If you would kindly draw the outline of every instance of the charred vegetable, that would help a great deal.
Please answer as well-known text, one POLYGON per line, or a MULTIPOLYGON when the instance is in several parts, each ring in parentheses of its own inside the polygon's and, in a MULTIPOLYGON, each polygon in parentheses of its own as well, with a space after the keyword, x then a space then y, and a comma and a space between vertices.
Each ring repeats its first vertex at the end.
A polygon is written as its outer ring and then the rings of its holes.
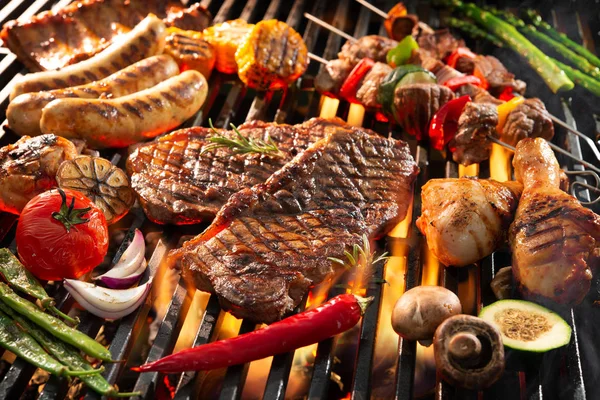
POLYGON ((60 320, 43 312, 31 302, 16 295, 7 285, 0 283, 0 300, 14 311, 26 318, 55 337, 76 347, 92 357, 105 361, 112 361, 110 352, 102 345, 83 333, 66 325, 60 320))
POLYGON ((77 325, 78 321, 63 313, 55 307, 55 302, 53 298, 48 295, 42 285, 36 279, 19 261, 8 249, 4 248, 0 250, 0 272, 9 285, 21 292, 40 300, 42 307, 48 309, 55 315, 64 319, 70 323, 77 325))
POLYGON ((167 34, 164 52, 173 57, 179 66, 181 71, 192 69, 202 73, 207 80, 210 76, 216 61, 216 53, 213 46, 207 41, 203 37, 202 33, 194 31, 184 30, 175 27, 167 28, 167 34))
POLYGON ((446 319, 454 315, 462 314, 462 307, 459 298, 452 292, 445 288, 437 286, 418 286, 407 291, 399 298, 394 307, 392 315, 392 325, 395 331, 401 336, 409 340, 418 340, 425 345, 430 345, 437 327, 446 319))
POLYGON ((48 354, 44 350, 29 334, 20 329, 8 315, 0 310, 0 346, 12 352, 37 367, 57 376, 81 376, 94 375, 103 372, 100 370, 71 370, 48 354))
POLYGON ((70 189, 80 192, 90 199, 103 213, 108 224, 115 223, 126 214, 135 202, 135 195, 129 184, 129 180, 124 171, 114 165, 109 161, 100 157, 80 156, 72 160, 63 162, 58 170, 56 178, 59 185, 62 189, 70 189))
POLYGON ((238 74, 240 78, 248 87, 258 90, 271 90, 284 88, 297 79, 305 72, 308 65, 308 51, 302 37, 293 29, 283 22, 276 20, 262 21, 255 25, 236 52, 235 57, 238 68, 238 74))
POLYGON ((300 313, 255 331, 232 338, 215 342, 185 350, 133 369, 140 372, 157 371, 168 373, 174 373, 195 370, 207 370, 221 368, 244 363, 274 355, 288 352, 323 340, 343 332, 355 326, 363 315, 372 298, 367 299, 349 294, 344 294, 335 297, 317 308, 300 313))
POLYGON ((523 36, 515 27, 495 16, 491 13, 483 10, 473 3, 466 3, 459 0, 445 0, 444 3, 454 8, 473 20, 494 35, 500 39, 509 47, 524 57, 535 71, 541 76, 552 91, 556 92, 574 89, 574 84, 556 64, 545 54, 523 36))
POLYGON ((479 316, 491 324, 497 327, 501 333, 504 345, 519 350, 535 352, 543 352, 567 345, 570 341, 571 335, 571 328, 568 323, 557 314, 541 306, 531 302, 520 300, 500 300, 482 309, 479 316))
POLYGON ((456 386, 474 390, 486 389, 498 380, 504 371, 504 350, 500 333, 495 327, 484 320, 470 315, 456 315, 445 320, 436 330, 434 338, 434 351, 437 370, 446 381, 456 386))
POLYGON ((254 26, 241 19, 237 19, 214 25, 208 28, 203 31, 204 39, 212 45, 216 53, 216 62, 215 66, 218 71, 228 74, 237 73, 238 67, 235 59, 235 55, 238 48, 244 41, 247 35, 254 26))
POLYGON ((77 278, 90 271, 103 261, 108 249, 108 229, 104 215, 100 209, 80 192, 59 189, 45 192, 33 198, 24 208, 18 223, 16 235, 17 250, 22 263, 34 276, 44 280, 61 280, 65 278, 77 278))

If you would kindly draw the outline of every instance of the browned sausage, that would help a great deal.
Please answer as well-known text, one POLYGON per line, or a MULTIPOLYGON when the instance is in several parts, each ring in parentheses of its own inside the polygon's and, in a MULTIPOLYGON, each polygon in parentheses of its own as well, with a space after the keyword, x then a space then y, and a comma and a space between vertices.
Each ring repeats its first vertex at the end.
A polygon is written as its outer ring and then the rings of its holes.
POLYGON ((151 13, 130 31, 122 36, 120 40, 114 43, 98 54, 86 60, 55 71, 47 71, 28 74, 21 80, 15 84, 10 96, 10 100, 23 93, 43 91, 79 85, 99 80, 142 59, 162 53, 165 43, 166 29, 163 21, 151 13))
POLYGON ((117 72, 102 80, 79 86, 69 88, 38 92, 26 93, 16 97, 8 106, 6 114, 9 126, 13 131, 20 135, 36 136, 41 134, 40 123, 43 108, 51 101, 62 98, 103 98, 107 99, 125 96, 154 86, 165 80, 178 74, 179 70, 177 63, 168 55, 160 55, 147 58, 117 72))
POLYGON ((207 82, 203 75, 193 70, 188 70, 177 76, 173 77, 154 87, 126 96, 112 100, 92 99, 62 99, 54 100, 43 109, 40 127, 43 133, 51 133, 68 138, 77 138, 85 140, 89 146, 96 148, 125 147, 168 131, 178 126, 196 113, 205 101, 207 94, 207 82))

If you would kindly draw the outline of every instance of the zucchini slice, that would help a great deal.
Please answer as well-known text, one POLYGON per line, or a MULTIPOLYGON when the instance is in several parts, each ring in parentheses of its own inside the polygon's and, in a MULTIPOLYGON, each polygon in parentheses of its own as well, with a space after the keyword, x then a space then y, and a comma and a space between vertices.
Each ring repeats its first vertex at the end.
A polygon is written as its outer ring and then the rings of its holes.
POLYGON ((520 300, 500 300, 482 309, 479 317, 496 326, 501 332, 504 345, 514 349, 533 352, 545 352, 568 344, 571 337, 571 328, 568 323, 557 314, 546 308, 531 302, 520 300))

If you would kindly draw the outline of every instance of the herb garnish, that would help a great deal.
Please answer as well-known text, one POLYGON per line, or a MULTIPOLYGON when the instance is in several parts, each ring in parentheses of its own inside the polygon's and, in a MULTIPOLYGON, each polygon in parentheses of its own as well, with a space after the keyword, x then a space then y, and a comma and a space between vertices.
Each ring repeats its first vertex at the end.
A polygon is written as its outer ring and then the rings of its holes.
POLYGON ((231 138, 223 135, 216 130, 213 125, 211 120, 209 120, 210 129, 216 134, 206 140, 211 143, 203 147, 200 154, 220 148, 230 148, 235 154, 244 154, 253 153, 266 154, 275 157, 282 157, 283 153, 278 148, 274 141, 267 134, 267 140, 255 139, 245 137, 240 132, 233 124, 229 124, 236 134, 236 138, 231 138))

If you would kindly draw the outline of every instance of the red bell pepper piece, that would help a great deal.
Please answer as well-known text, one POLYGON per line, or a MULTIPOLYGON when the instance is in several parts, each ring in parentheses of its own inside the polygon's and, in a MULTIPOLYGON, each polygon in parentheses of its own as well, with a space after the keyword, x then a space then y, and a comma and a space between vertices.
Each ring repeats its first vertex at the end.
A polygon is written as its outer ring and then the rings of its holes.
POLYGON ((291 351, 326 339, 348 330, 356 325, 364 313, 372 298, 364 298, 350 294, 343 294, 335 297, 319 307, 303 312, 274 323, 264 328, 235 337, 187 349, 132 369, 137 372, 158 371, 166 373, 173 373, 189 371, 210 370, 248 362, 291 351))
POLYGON ((433 117, 430 123, 429 131, 429 135, 432 146, 438 150, 443 150, 445 147, 455 135, 458 127, 458 121, 466 104, 471 101, 470 95, 465 95, 450 101, 443 105, 433 117))
POLYGON ((342 85, 340 89, 340 97, 350 102, 361 104, 356 98, 356 94, 359 88, 359 85, 362 79, 371 69, 375 63, 375 61, 369 58, 363 58, 352 70, 342 85))
POLYGON ((460 76, 450 79, 444 83, 444 85, 454 91, 460 87, 467 84, 471 84, 476 86, 481 87, 482 83, 481 79, 475 76, 471 75, 463 75, 465 76, 460 76))
POLYGON ((513 88, 509 86, 508 86, 504 88, 504 90, 500 93, 501 94, 497 97, 501 100, 505 101, 509 101, 515 97, 515 95, 513 92, 513 88))
POLYGON ((466 57, 472 59, 476 58, 476 54, 470 51, 468 48, 464 47, 459 47, 456 49, 447 57, 446 62, 447 65, 455 69, 458 59, 462 57, 466 57))
POLYGON ((474 76, 481 80, 481 83, 479 87, 480 87, 485 90, 486 90, 489 88, 489 84, 487 80, 481 71, 476 67, 474 68, 473 75, 474 76))

